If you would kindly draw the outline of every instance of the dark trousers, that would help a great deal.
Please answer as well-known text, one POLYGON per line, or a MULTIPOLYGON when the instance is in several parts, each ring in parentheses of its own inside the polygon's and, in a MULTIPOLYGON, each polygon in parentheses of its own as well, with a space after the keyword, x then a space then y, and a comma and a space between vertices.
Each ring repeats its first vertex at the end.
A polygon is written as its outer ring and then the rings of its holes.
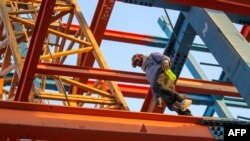
POLYGON ((151 85, 153 94, 157 97, 161 97, 167 105, 167 106, 171 111, 175 111, 180 115, 191 115, 191 113, 189 109, 188 109, 185 111, 181 111, 180 109, 181 103, 184 99, 183 97, 178 94, 179 93, 175 91, 175 81, 172 80, 168 78, 168 77, 160 68, 157 72, 156 77, 153 84, 151 85))

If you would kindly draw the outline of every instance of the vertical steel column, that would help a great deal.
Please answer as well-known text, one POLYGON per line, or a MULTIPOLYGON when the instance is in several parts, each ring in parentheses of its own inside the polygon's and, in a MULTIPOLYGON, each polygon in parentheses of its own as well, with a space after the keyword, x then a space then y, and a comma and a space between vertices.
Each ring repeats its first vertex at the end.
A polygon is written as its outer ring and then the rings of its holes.
POLYGON ((241 34, 237 30, 225 14, 221 12, 217 11, 192 7, 192 9, 188 12, 183 12, 185 17, 190 23, 195 30, 197 34, 199 34, 202 39, 218 62, 221 66, 231 81, 232 81, 239 91, 242 97, 244 98, 248 105, 250 105, 250 96, 249 98, 250 84, 249 80, 250 78, 250 55, 249 46, 247 42, 241 34))
MULTIPOLYGON (((183 14, 182 16, 182 12, 179 16, 176 24, 174 30, 175 33, 171 33, 174 32, 170 29, 165 29, 167 36, 171 36, 170 41, 165 51, 163 52, 171 54, 172 56, 173 62, 172 64, 172 68, 177 67, 181 70, 183 66, 186 61, 186 57, 182 56, 188 56, 188 53, 190 49, 190 47, 195 37, 195 33, 193 29, 189 23, 185 20, 183 14), (185 36, 185 32, 186 34, 188 32, 189 37, 185 36), (181 64, 181 61, 183 61, 183 64, 181 64)), ((197 62, 195 60, 192 55, 193 54, 189 54, 189 56, 187 59, 188 64, 192 64, 187 66, 189 68, 196 79, 202 79, 207 80, 207 78, 197 62)), ((213 96, 208 96, 216 103, 212 106, 207 107, 211 109, 215 109, 219 116, 224 117, 232 117, 231 113, 229 111, 226 106, 224 102, 220 100, 217 100, 217 97, 213 96)), ((175 73, 180 74, 174 70, 175 73)), ((214 112, 209 112, 212 113, 214 112)))
MULTIPOLYGON (((104 34, 105 31, 110 17, 115 3, 115 0, 99 0, 94 16, 93 20, 91 24, 90 28, 92 31, 95 37, 97 43, 100 45, 103 38, 104 34)), ((93 66, 95 59, 93 55, 94 54, 90 54, 82 56, 81 63, 82 64, 84 64, 84 66, 93 66), (83 60, 87 60, 87 62, 83 62, 83 60)), ((86 81, 87 83, 87 80, 86 81)))
MULTIPOLYGON (((228 109, 224 101, 223 102, 223 97, 217 97, 212 95, 208 96, 214 101, 213 105, 208 105, 208 106, 205 111, 203 115, 204 116, 213 116, 214 112, 216 111, 216 112, 219 116, 220 117, 224 117, 231 118, 233 117, 229 110, 228 109)), ((200 67, 198 63, 197 63, 192 55, 193 54, 189 54, 187 61, 189 65, 187 65, 190 70, 190 71, 195 78, 198 79, 208 80, 207 76, 205 74, 200 67), (190 65, 191 64, 193 65, 190 65)))
POLYGON ((95 36, 95 38, 98 44, 100 44, 103 38, 104 33, 105 31, 110 17, 115 3, 115 0, 99 0, 96 11, 95 12, 95 16, 94 14, 93 20, 90 27, 92 31, 95 36))
MULTIPOLYGON (((92 31, 95 37, 95 39, 98 45, 100 45, 102 40, 110 17, 115 3, 115 0, 99 0, 98 3, 90 28, 92 31)), ((92 53, 88 53, 81 56, 80 61, 80 65, 83 66, 88 66, 92 67, 94 63, 95 59, 94 55, 92 53)), ((79 82, 86 83, 88 82, 88 79, 84 78, 80 78, 79 82)), ((79 89, 77 89, 77 93, 82 93, 83 91, 79 89)), ((72 86, 71 88, 71 92, 73 90, 72 86)))
POLYGON ((48 27, 50 24, 50 20, 52 16, 53 11, 56 0, 43 0, 41 4, 40 10, 37 18, 36 25, 33 32, 27 56, 24 65, 19 83, 18 89, 15 97, 15 101, 27 101, 29 96, 30 91, 33 83, 33 79, 35 74, 37 65, 39 61, 40 53, 41 53, 45 38, 46 38, 48 27))
POLYGON ((188 55, 195 37, 196 33, 188 22, 184 17, 182 13, 180 13, 176 23, 174 29, 169 29, 169 33, 170 39, 169 43, 166 47, 164 54, 168 54, 170 57, 172 61, 171 64, 172 62, 171 70, 175 73, 178 78, 180 74, 188 55))

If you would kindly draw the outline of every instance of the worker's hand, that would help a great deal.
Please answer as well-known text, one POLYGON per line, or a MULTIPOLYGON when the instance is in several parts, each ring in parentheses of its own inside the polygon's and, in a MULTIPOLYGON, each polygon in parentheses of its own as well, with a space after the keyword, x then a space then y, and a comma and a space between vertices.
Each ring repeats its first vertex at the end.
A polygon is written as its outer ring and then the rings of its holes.
POLYGON ((157 100, 157 107, 161 109, 164 109, 166 106, 164 102, 162 97, 159 97, 157 100))
POLYGON ((170 62, 167 60, 163 62, 165 63, 162 64, 162 70, 168 70, 170 67, 170 62))

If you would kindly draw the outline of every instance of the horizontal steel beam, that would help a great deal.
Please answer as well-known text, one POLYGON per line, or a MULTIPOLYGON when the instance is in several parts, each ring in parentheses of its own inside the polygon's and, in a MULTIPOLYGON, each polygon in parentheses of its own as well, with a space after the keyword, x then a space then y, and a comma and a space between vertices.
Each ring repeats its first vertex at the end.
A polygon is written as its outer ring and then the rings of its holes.
MULTIPOLYGON (((103 40, 104 39, 109 40, 122 42, 129 43, 137 44, 141 45, 157 47, 161 48, 165 48, 168 43, 169 45, 169 39, 167 38, 160 37, 147 35, 134 33, 128 32, 119 31, 113 30, 109 30, 107 29, 104 34, 103 40)), ((196 43, 193 43, 191 46, 191 50, 197 51, 208 52, 210 52, 209 51, 205 45, 196 43)))
MULTIPOLYGON (((135 33, 120 31, 108 29, 104 31, 103 39, 115 41, 129 43, 137 44, 141 45, 150 46, 161 48, 165 48, 169 41, 169 39, 167 38, 160 37, 148 35, 135 33)), ((209 52, 209 51, 205 45, 196 43, 193 43, 191 47, 191 50, 207 52, 209 52)), ((78 31, 79 27, 79 25, 72 25, 71 24, 69 33, 73 35, 78 31)), ((63 24, 63 28, 66 28, 66 24, 63 24)))
POLYGON ((199 80, 184 78, 179 78, 177 81, 176 86, 176 90, 179 92, 191 93, 204 94, 213 94, 215 95, 226 96, 241 97, 239 93, 236 88, 231 84, 227 83, 215 82, 203 80, 199 80))
MULTIPOLYGON (((41 63, 37 65, 37 70, 36 72, 40 74, 53 75, 71 76, 74 77, 85 77, 97 79, 108 80, 112 80, 121 82, 125 82, 141 84, 148 84, 148 81, 147 81, 144 73, 139 73, 122 71, 114 70, 100 69, 94 68, 80 67, 64 65, 52 64, 41 63)), ((240 95, 236 89, 232 84, 216 82, 207 81, 201 80, 197 80, 185 78, 179 78, 177 81, 176 85, 176 89, 178 92, 185 93, 207 94, 213 94, 217 95, 226 96, 240 97, 240 95)))
POLYGON ((0 113, 9 113, 0 115, 0 126, 1 138, 9 138, 7 137, 16 138, 34 139, 45 140, 58 140, 62 141, 75 140, 94 140, 111 141, 115 140, 124 141, 136 141, 140 140, 147 141, 151 141, 155 139, 158 141, 164 141, 167 139, 171 140, 200 141, 200 140, 207 141, 211 141, 215 140, 208 127, 201 124, 203 119, 200 117, 191 117, 168 115, 148 113, 139 113, 123 111, 118 111, 94 109, 88 109, 72 107, 56 106, 35 104, 20 102, 6 102, 0 101, 0 113))
POLYGON ((53 75, 59 75, 66 76, 79 77, 77 78, 85 77, 98 79, 105 80, 115 80, 123 82, 139 83, 144 84, 148 84, 148 82, 145 77, 145 74, 141 73, 128 72, 124 71, 113 70, 97 68, 86 67, 82 67, 67 65, 53 64, 45 63, 41 63, 37 66, 37 70, 36 72, 40 74, 53 75), (132 80, 131 76, 135 77, 132 80))
POLYGON ((138 0, 134 1, 130 0, 116 0, 118 1, 145 6, 162 8, 175 10, 184 12, 188 12, 192 6, 207 8, 213 9, 221 11, 224 11, 225 13, 232 22, 240 24, 250 24, 250 15, 248 11, 249 9, 249 1, 247 0, 243 1, 235 0, 206 0, 208 1, 202 0, 138 0), (229 1, 238 1, 235 3, 226 3, 229 1))
POLYGON ((165 48, 166 44, 168 43, 169 39, 161 37, 151 36, 149 35, 139 34, 127 32, 113 30, 109 30, 107 29, 104 33, 103 39, 116 41, 130 43, 138 44, 142 45, 158 47, 163 48, 165 48))
POLYGON ((205 1, 207 0, 165 0, 163 1, 172 3, 171 2, 183 5, 195 6, 199 7, 213 9, 228 12, 237 14, 241 15, 250 16, 249 10, 250 8, 250 1, 248 0, 213 0, 205 1))

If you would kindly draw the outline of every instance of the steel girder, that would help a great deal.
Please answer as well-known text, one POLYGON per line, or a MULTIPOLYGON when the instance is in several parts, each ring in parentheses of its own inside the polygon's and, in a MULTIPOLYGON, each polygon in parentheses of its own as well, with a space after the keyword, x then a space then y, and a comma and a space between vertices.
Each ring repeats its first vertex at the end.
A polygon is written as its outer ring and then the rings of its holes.
POLYGON ((232 22, 240 24, 250 24, 250 16, 248 11, 249 9, 249 2, 246 3, 242 1, 232 0, 233 1, 237 1, 238 5, 231 3, 227 3, 226 1, 214 0, 210 1, 198 0, 153 0, 137 0, 136 2, 132 1, 124 0, 118 0, 116 1, 120 1, 133 4, 142 5, 144 6, 164 8, 176 10, 185 12, 190 10, 190 7, 195 6, 200 7, 209 8, 221 11, 224 11, 227 16, 229 17, 232 22))
MULTIPOLYGON (((37 68, 37 73, 41 74, 54 75, 70 76, 79 77, 89 76, 89 78, 100 79, 114 80, 120 82, 138 83, 143 84, 148 84, 148 81, 146 79, 145 74, 141 73, 130 72, 114 70, 101 69, 93 68, 81 67, 62 65, 40 63, 37 68)), ((176 87, 177 91, 183 92, 184 93, 211 94, 211 93, 219 95, 238 97, 240 96, 237 91, 235 87, 231 84, 226 83, 214 82, 201 80, 197 80, 185 78, 180 78, 177 80, 176 87)))
POLYGON ((250 98, 248 95, 250 90, 249 89, 250 82, 248 81, 250 78, 250 70, 249 66, 250 58, 249 46, 247 42, 237 29, 233 26, 231 22, 224 13, 212 10, 205 9, 192 7, 192 9, 188 12, 183 12, 185 17, 190 23, 196 32, 200 36, 211 52, 223 69, 223 70, 229 78, 232 81, 239 91, 241 95, 246 101, 249 106, 250 104, 250 98))
POLYGON ((169 116, 160 114, 140 113, 121 111, 90 109, 56 106, 35 104, 18 102, 6 102, 0 101, 0 113, 9 113, 0 115, 0 133, 1 131, 0 139, 9 137, 16 138, 34 139, 43 140, 58 140, 62 141, 75 140, 97 140, 112 141, 116 140, 125 141, 129 140, 134 141, 142 140, 147 141, 151 141, 155 139, 159 141, 164 141, 167 139, 179 141, 185 140, 188 141, 198 141, 202 140, 207 141, 212 141, 216 139, 210 132, 208 126, 202 124, 203 119, 199 117, 169 116))
POLYGON ((212 0, 208 1, 200 0, 164 0, 167 2, 179 3, 180 4, 194 6, 200 7, 213 9, 230 12, 231 13, 236 13, 242 15, 250 16, 249 11, 250 6, 250 2, 247 0, 240 0, 242 1, 234 0, 212 0))

